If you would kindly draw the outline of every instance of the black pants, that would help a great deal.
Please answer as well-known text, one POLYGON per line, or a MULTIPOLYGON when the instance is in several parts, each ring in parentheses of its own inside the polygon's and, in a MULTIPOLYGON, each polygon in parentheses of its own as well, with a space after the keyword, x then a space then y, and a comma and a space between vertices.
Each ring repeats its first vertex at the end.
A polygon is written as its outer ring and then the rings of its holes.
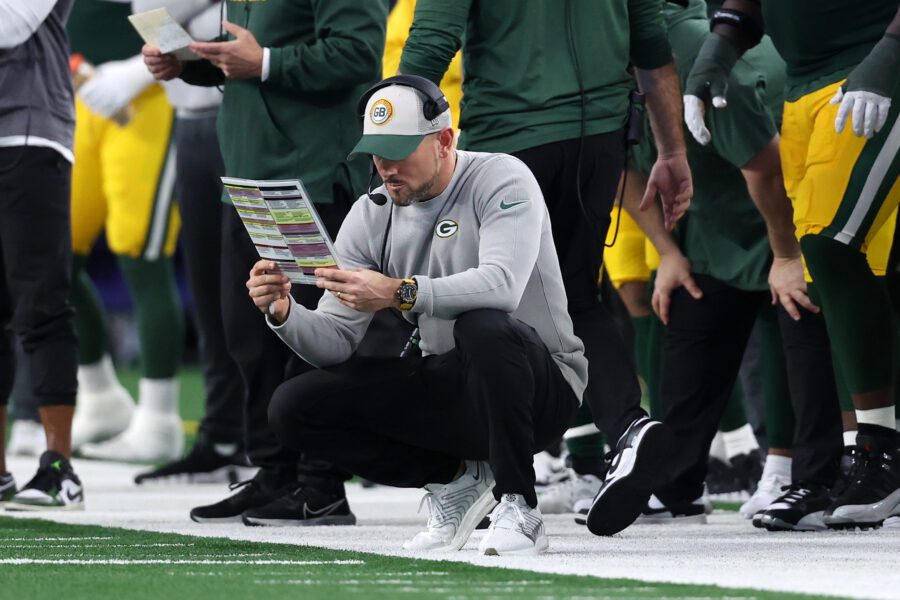
MULTIPOLYGON (((694 275, 695 280, 705 294, 701 300, 695 300, 681 287, 673 293, 669 322, 664 335, 660 387, 666 423, 678 439, 668 469, 670 480, 656 493, 663 502, 671 503, 694 500, 702 494, 707 470, 709 449, 737 376, 749 337, 760 312, 770 297, 769 292, 750 292, 739 290, 706 275, 694 275)), ((780 320, 788 366, 789 385, 796 415, 798 455, 793 475, 797 480, 816 481, 829 484, 833 481, 840 451, 840 418, 824 323, 814 315, 805 313, 800 321, 794 322, 786 315, 780 320)))
POLYGON ((69 303, 72 259, 70 211, 71 165, 55 151, 47 148, 17 147, 0 149, 0 285, 0 405, 5 405, 12 389, 15 370, 14 334, 19 336, 27 360, 33 395, 40 406, 72 405, 76 402, 77 342, 74 330, 72 309, 69 303))
POLYGON ((583 341, 589 365, 589 382, 584 397, 596 424, 613 444, 633 420, 647 414, 640 408, 641 392, 633 360, 633 353, 628 352, 621 332, 608 308, 598 298, 598 279, 610 217, 625 159, 625 135, 621 130, 612 133, 590 136, 584 139, 581 159, 582 163, 580 181, 576 181, 580 141, 576 139, 553 143, 515 153, 530 169, 537 179, 549 210, 554 240, 559 260, 575 334, 583 341), (584 208, 583 212, 577 198, 577 189, 580 185, 584 208))
POLYGON ((222 213, 233 208, 222 204, 222 185, 219 178, 224 174, 224 166, 219 149, 216 131, 216 116, 199 118, 178 119, 175 129, 177 156, 176 196, 178 200, 182 222, 182 242, 189 287, 194 300, 194 309, 200 344, 200 358, 203 371, 206 396, 204 416, 200 424, 199 435, 208 443, 236 443, 244 447, 243 413, 244 409, 244 390, 239 370, 228 352, 223 324, 220 267, 222 252, 222 213))
POLYGON ((521 493, 532 507, 536 505, 532 454, 565 432, 577 406, 577 398, 543 343, 532 328, 502 312, 483 308, 459 315, 454 327, 455 348, 445 354, 419 358, 356 358, 336 367, 311 371, 287 382, 276 391, 270 409, 270 422, 283 443, 311 455, 325 457, 348 470, 376 482, 399 487, 420 487, 428 483, 451 482, 463 459, 489 461, 496 480, 495 497, 502 493, 521 493))

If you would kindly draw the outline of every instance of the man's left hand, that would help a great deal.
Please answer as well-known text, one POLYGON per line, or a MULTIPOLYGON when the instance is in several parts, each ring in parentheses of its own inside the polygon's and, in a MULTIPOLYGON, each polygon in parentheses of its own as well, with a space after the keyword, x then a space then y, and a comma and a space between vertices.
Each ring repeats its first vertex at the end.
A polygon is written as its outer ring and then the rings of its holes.
POLYGON ((233 41, 221 42, 196 42, 190 45, 190 49, 202 58, 207 60, 222 71, 227 78, 238 79, 260 78, 262 73, 263 57, 263 50, 252 33, 248 30, 227 21, 223 21, 223 28, 236 37, 233 41))
POLYGON ((652 168, 648 180, 646 191, 639 207, 644 211, 655 198, 658 193, 661 197, 666 229, 671 231, 677 222, 685 213, 690 205, 693 192, 691 173, 686 156, 683 152, 667 156, 660 156, 652 168))
POLYGON ((315 271, 317 279, 317 287, 329 290, 343 305, 360 312, 373 313, 385 308, 394 307, 399 307, 398 289, 402 280, 387 277, 380 273, 369 270, 343 270, 331 268, 322 268, 315 271))

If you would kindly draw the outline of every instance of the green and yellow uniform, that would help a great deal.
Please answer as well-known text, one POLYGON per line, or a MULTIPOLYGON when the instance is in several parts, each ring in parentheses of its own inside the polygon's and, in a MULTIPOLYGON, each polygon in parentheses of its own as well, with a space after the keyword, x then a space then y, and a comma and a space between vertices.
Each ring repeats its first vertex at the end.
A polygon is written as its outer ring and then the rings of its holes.
MULTIPOLYGON (((173 201, 174 171, 174 155, 170 152, 173 112, 161 86, 154 84, 143 91, 131 104, 133 117, 124 127, 93 112, 76 96, 75 165, 73 169, 72 198, 73 249, 77 255, 87 255, 104 228, 110 248, 117 255, 151 260, 174 254, 179 225, 177 209, 173 201)), ((126 19, 131 12, 130 4, 103 0, 77 0, 67 26, 73 53, 80 54, 95 67, 107 62, 127 59, 139 54, 143 43, 126 19)))
POLYGON ((787 191, 793 201, 798 237, 819 233, 867 253, 872 270, 879 275, 884 275, 896 219, 891 217, 900 202, 900 188, 897 183, 900 167, 897 151, 900 146, 900 126, 896 125, 900 104, 900 89, 894 96, 890 115, 884 128, 870 140, 858 137, 848 130, 838 135, 833 127, 839 107, 829 102, 850 71, 864 59, 884 34, 900 3, 896 0, 872 0, 863 4, 842 0, 800 0, 789 2, 770 1, 762 3, 766 29, 786 63, 787 84, 781 143, 783 169, 787 191))

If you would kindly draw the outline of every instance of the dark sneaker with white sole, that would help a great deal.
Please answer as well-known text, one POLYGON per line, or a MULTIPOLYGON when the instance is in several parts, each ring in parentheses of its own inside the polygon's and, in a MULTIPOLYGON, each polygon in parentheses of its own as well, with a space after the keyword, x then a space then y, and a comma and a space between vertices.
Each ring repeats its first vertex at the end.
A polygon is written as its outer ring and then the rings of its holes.
POLYGON ((824 512, 834 500, 828 489, 823 486, 798 482, 782 488, 783 494, 764 510, 754 516, 754 525, 770 531, 819 531, 828 529, 823 520, 824 512))
POLYGON ((278 498, 282 493, 282 485, 274 486, 265 485, 263 472, 259 471, 252 479, 228 485, 231 491, 240 490, 223 500, 214 504, 198 507, 190 510, 190 519, 199 523, 242 523, 242 515, 245 511, 263 506, 278 498))
POLYGON ((823 518, 825 525, 833 529, 879 527, 885 519, 900 514, 900 449, 895 437, 884 439, 873 436, 866 436, 859 434, 858 439, 857 459, 858 463, 852 480, 825 511, 823 518))
POLYGON ((325 491, 318 486, 305 482, 298 482, 282 489, 280 495, 266 505, 246 510, 242 516, 243 524, 250 526, 317 526, 356 525, 356 517, 351 511, 342 486, 334 486, 333 490, 325 491))
POLYGON ((82 485, 69 460, 57 452, 48 450, 41 455, 38 470, 34 477, 17 493, 7 502, 6 509, 10 511, 80 510, 84 510, 84 497, 82 485))
POLYGON ((226 483, 233 484, 252 476, 255 469, 249 463, 244 452, 235 444, 196 443, 189 453, 180 459, 163 465, 153 470, 138 474, 134 480, 136 484, 159 483, 226 483))
POLYGON ((0 474, 0 507, 4 506, 7 502, 11 500, 18 491, 14 477, 9 473, 0 474))
POLYGON ((588 512, 586 522, 589 530, 596 535, 612 535, 626 528, 633 523, 646 507, 653 490, 659 483, 669 449, 671 434, 666 426, 647 417, 643 417, 633 422, 617 442, 613 459, 605 479, 588 512))

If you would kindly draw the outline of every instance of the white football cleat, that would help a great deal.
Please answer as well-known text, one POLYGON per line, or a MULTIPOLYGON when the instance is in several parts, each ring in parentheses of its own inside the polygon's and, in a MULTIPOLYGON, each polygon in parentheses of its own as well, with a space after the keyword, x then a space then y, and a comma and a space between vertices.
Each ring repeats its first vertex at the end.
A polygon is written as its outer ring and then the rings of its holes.
POLYGON ((178 414, 168 413, 159 413, 138 405, 127 429, 116 437, 96 444, 86 444, 80 448, 80 455, 88 458, 127 462, 139 462, 154 463, 172 461, 181 457, 184 449, 184 436, 182 420, 178 414))
POLYGON ((42 423, 26 419, 17 419, 11 422, 10 434, 5 453, 9 456, 40 456, 46 449, 46 438, 42 423))
POLYGON ((514 494, 504 494, 499 503, 490 516, 491 524, 487 533, 479 545, 479 553, 491 556, 526 555, 535 555, 545 552, 549 545, 545 531, 541 512, 537 507, 532 508, 527 505, 522 495, 514 494))
POLYGON ((603 483, 601 479, 593 475, 580 475, 572 471, 567 479, 545 487, 537 492, 538 506, 543 514, 566 514, 578 512, 580 508, 589 508, 593 500, 603 483))
POLYGON ((428 505, 429 514, 426 529, 418 534, 411 540, 403 544, 404 549, 415 551, 445 552, 460 550, 482 519, 489 513, 496 503, 493 493, 494 478, 488 464, 482 461, 466 461, 466 471, 457 479, 447 484, 430 484, 426 486, 427 492, 419 506, 428 505))
POLYGON ((135 403, 128 391, 120 385, 121 384, 116 383, 105 390, 98 392, 80 391, 77 396, 75 413, 72 424, 72 449, 78 449, 85 445, 107 440, 121 433, 127 429, 135 410, 135 403))

